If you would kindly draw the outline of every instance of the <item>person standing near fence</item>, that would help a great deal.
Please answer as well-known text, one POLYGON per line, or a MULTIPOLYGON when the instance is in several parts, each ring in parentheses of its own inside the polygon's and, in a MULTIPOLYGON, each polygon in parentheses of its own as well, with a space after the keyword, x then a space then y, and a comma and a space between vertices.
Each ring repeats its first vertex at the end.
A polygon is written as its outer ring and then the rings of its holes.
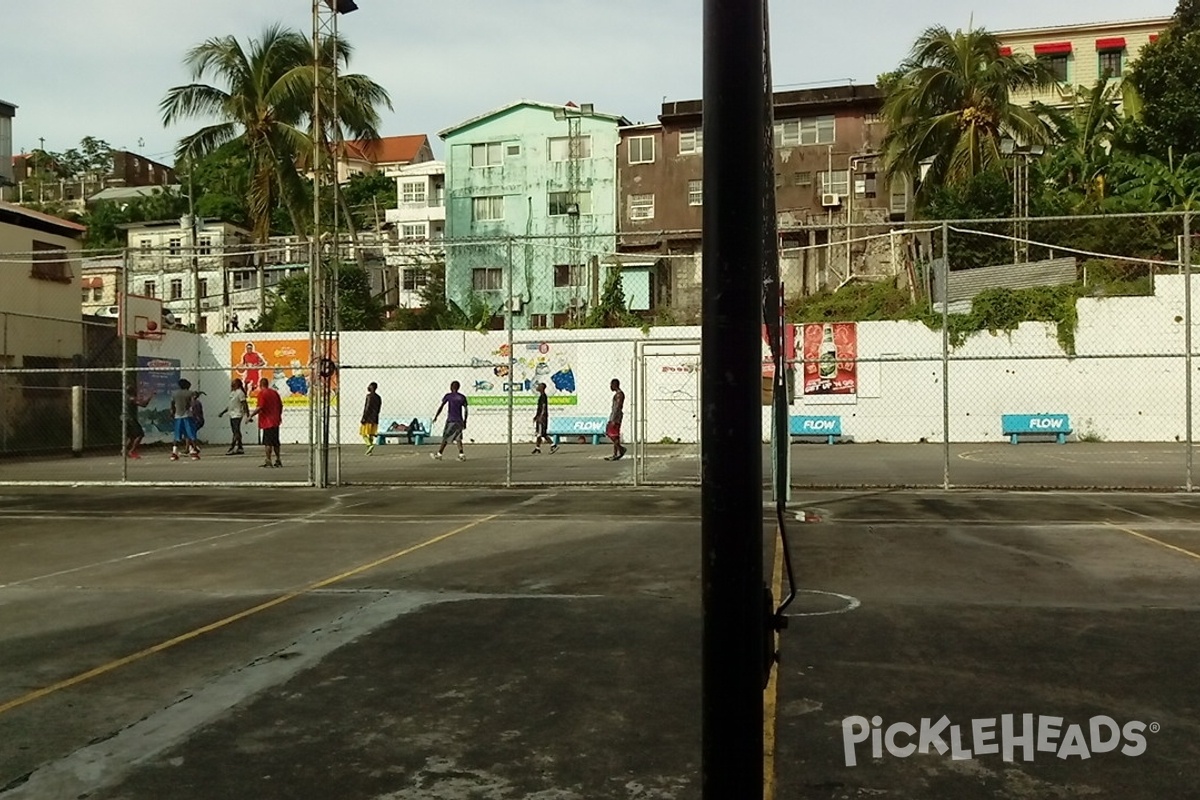
MULTIPOLYGON (((535 444, 532 454, 541 454, 540 447, 544 439, 546 443, 551 443, 552 439, 548 434, 548 400, 545 383, 539 383, 537 387, 538 391, 537 404, 534 419, 536 437, 535 444)), ((552 444, 550 451, 552 453, 556 452, 558 445, 552 444)))
POLYGON ((185 445, 186 450, 193 460, 199 460, 200 456, 192 410, 192 405, 196 398, 196 392, 192 390, 190 382, 186 379, 180 379, 178 383, 179 388, 172 393, 171 402, 171 408, 174 419, 174 437, 171 460, 179 461, 179 447, 181 443, 185 445))
POLYGON ((145 434, 144 430, 138 419, 138 409, 146 407, 154 395, 140 397, 136 383, 129 386, 127 392, 126 451, 126 457, 130 459, 140 459, 141 457, 137 450, 145 434))
POLYGON ((261 378, 256 396, 256 408, 249 415, 251 419, 257 417, 262 441, 265 449, 266 459, 262 467, 282 467, 280 455, 280 430, 283 406, 280 394, 270 386, 269 378, 261 378), (272 453, 275 459, 272 463, 272 453))
POLYGON ((244 448, 241 428, 243 419, 249 414, 247 398, 241 379, 236 378, 231 381, 230 393, 226 409, 220 411, 219 416, 224 416, 228 413, 231 432, 231 444, 225 455, 244 455, 244 448))
POLYGON ((613 378, 610 384, 610 388, 613 392, 612 408, 606 427, 606 434, 613 443, 613 455, 604 459, 608 461, 614 461, 622 459, 626 453, 626 449, 621 443, 621 427, 623 419, 623 407, 625 400, 625 393, 621 390, 619 379, 613 378))
POLYGON ((371 455, 374 449, 377 435, 382 402, 381 398, 377 393, 377 383, 371 382, 367 388, 363 414, 360 423, 360 434, 367 444, 366 455, 371 455))
POLYGON ((458 460, 466 461, 463 449, 463 436, 467 423, 468 413, 466 396, 459 392, 460 385, 459 381, 453 381, 450 386, 450 392, 444 396, 433 418, 433 423, 437 420, 443 408, 447 408, 447 416, 441 443, 437 452, 430 455, 435 460, 441 460, 447 444, 453 441, 457 443, 458 449, 458 460))

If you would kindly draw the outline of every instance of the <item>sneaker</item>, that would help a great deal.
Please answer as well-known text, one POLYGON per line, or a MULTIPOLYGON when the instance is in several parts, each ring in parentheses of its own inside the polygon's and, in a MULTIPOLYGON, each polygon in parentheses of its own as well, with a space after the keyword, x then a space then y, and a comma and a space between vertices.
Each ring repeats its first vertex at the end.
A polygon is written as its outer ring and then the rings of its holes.
POLYGON ((623 445, 620 449, 618 455, 612 460, 619 460, 623 458, 626 454, 627 450, 623 445))
POLYGON ((372 455, 374 449, 374 445, 370 445, 366 448, 365 455, 369 456, 372 455))
POLYGON ((549 452, 552 454, 556 452, 558 449, 559 445, 554 443, 551 447, 549 452))
POLYGON ((614 461, 618 458, 614 456, 607 456, 602 460, 609 461, 614 461))
POLYGON ((172 453, 170 456, 170 460, 173 461, 178 461, 180 456, 176 453, 172 453))
POLYGON ((461 461, 465 461, 466 457, 464 453, 459 453, 458 456, 458 460, 461 461))
POLYGON ((440 453, 434 452, 436 453, 431 453, 430 457, 434 460, 441 460, 442 458, 442 454, 440 453))
POLYGON ((200 460, 201 458, 200 454, 197 452, 195 452, 190 455, 191 460, 200 460))
POLYGON ((259 468, 269 468, 273 465, 268 461, 259 466, 261 467, 259 468))
POLYGON ((540 448, 536 447, 532 450, 532 454, 540 454, 541 452, 540 448))
POLYGON ((235 451, 231 448, 224 453, 225 456, 233 455, 235 451))
POLYGON ((130 459, 139 459, 141 458, 140 454, 135 451, 134 452, 130 452, 127 457, 130 459))
POLYGON ((281 462, 282 461, 276 461, 274 462, 273 467, 277 468, 281 468, 283 466, 281 462))

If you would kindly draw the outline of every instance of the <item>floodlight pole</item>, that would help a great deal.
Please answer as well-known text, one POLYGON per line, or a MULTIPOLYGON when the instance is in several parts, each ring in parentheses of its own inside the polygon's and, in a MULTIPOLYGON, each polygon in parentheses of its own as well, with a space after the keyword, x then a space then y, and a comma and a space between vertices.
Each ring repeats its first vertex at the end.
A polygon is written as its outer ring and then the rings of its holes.
POLYGON ((763 166, 772 142, 763 125, 766 115, 764 1, 704 0, 703 133, 706 153, 704 158, 702 384, 702 585, 703 589, 702 698, 702 799, 707 800, 750 800, 764 796, 764 686, 767 616, 764 612, 761 357, 765 203, 768 187, 763 166))

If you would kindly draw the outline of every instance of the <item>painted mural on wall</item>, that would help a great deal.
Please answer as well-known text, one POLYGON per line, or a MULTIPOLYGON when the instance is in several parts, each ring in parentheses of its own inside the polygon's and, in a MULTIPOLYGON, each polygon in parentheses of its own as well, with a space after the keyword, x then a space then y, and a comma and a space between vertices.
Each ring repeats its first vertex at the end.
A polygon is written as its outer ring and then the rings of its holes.
MULTIPOLYGON (((313 380, 313 362, 309 339, 293 339, 234 340, 230 344, 231 377, 242 379, 253 406, 253 398, 257 395, 259 379, 267 378, 272 388, 279 392, 285 406, 304 407, 308 406, 313 380)), ((336 374, 332 379, 332 389, 336 394, 337 380, 336 374)), ((329 357, 337 362, 337 353, 333 352, 329 357)))
POLYGON ((813 323, 804 325, 803 342, 803 390, 805 395, 835 395, 852 396, 857 394, 858 388, 857 363, 857 331, 856 322, 838 323, 813 323))
POLYGON ((170 405, 172 392, 179 388, 178 383, 181 377, 181 359, 150 356, 138 356, 137 361, 137 395, 140 400, 148 400, 147 406, 138 408, 138 420, 145 432, 144 443, 169 442, 173 440, 173 415, 170 405))
POLYGON ((536 405, 538 383, 546 383, 549 405, 572 406, 579 404, 574 367, 575 346, 571 344, 538 342, 533 343, 518 343, 514 345, 511 377, 509 373, 509 345, 505 343, 488 352, 486 356, 471 358, 472 375, 470 381, 465 383, 463 390, 470 398, 470 403, 475 407, 500 406, 507 407, 510 382, 512 387, 513 405, 536 405))

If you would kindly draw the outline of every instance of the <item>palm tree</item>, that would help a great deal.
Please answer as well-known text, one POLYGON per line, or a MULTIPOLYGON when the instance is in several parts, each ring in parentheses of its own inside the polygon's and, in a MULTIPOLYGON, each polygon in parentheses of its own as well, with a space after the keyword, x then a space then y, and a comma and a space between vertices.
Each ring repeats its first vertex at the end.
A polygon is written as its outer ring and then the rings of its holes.
POLYGON ((1073 195, 1074 210, 1097 209, 1111 193, 1109 176, 1114 160, 1120 159, 1119 138, 1129 118, 1118 109, 1119 102, 1125 97, 1125 109, 1132 110, 1133 99, 1128 92, 1128 83, 1114 84, 1102 76, 1091 89, 1078 88, 1073 105, 1066 110, 1033 103, 1033 110, 1046 120, 1055 144, 1041 172, 1061 192, 1073 195))
POLYGON ((1011 101, 1014 92, 1050 85, 1054 78, 1045 64, 1021 55, 1001 55, 998 37, 979 28, 951 33, 943 26, 930 27, 917 39, 907 60, 900 66, 901 75, 890 88, 881 113, 889 131, 882 144, 886 176, 891 180, 902 176, 918 187, 917 200, 928 198, 928 189, 947 184, 960 184, 1001 163, 1000 139, 1010 136, 1025 145, 1047 143, 1049 136, 1045 125, 1034 112, 1011 101))
MULTIPOLYGON (((240 141, 245 147, 250 164, 249 211, 254 235, 260 242, 268 239, 272 210, 282 203, 288 210, 298 235, 304 236, 306 214, 301 201, 305 184, 296 167, 311 150, 311 111, 315 75, 311 44, 303 34, 272 24, 245 49, 234 36, 214 37, 190 49, 183 62, 191 69, 193 83, 170 89, 160 105, 166 127, 188 117, 214 117, 219 120, 181 139, 176 157, 185 162, 200 158, 233 141, 240 141), (210 77, 224 88, 200 82, 210 77)), ((342 128, 359 138, 378 139, 378 104, 391 106, 386 91, 363 75, 339 75, 337 113, 342 128)), ((339 61, 346 63, 352 50, 345 42, 338 42, 339 61)))

